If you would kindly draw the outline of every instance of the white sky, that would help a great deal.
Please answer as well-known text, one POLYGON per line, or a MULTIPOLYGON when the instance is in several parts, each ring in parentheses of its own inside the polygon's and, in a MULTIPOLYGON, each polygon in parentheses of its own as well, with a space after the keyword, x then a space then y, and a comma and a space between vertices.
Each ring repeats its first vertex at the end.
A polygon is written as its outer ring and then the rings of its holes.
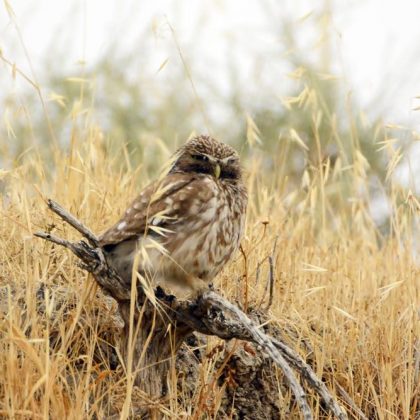
MULTIPOLYGON (((208 76, 217 75, 220 82, 227 81, 223 74, 226 70, 226 56, 232 56, 246 68, 245 75, 256 56, 266 61, 263 53, 276 50, 282 53, 281 37, 275 37, 276 25, 285 15, 297 19, 315 8, 315 13, 325 2, 303 1, 284 1, 281 7, 275 6, 275 1, 262 2, 253 0, 245 2, 238 0, 213 1, 157 0, 153 1, 43 0, 32 2, 25 0, 9 0, 14 12, 25 44, 38 77, 42 78, 43 57, 52 49, 59 48, 65 55, 65 61, 56 64, 70 66, 83 57, 89 63, 94 63, 112 42, 121 50, 136 52, 136 42, 143 33, 155 38, 155 54, 151 58, 150 67, 156 69, 160 59, 165 59, 176 47, 160 41, 172 38, 164 24, 166 16, 175 29, 182 49, 187 52, 198 51, 204 58, 201 64, 213 67, 208 76), (274 13, 270 14, 270 5, 274 13)), ((340 74, 345 74, 349 84, 366 107, 376 107, 380 110, 385 109, 388 115, 408 119, 416 125, 417 115, 411 112, 415 105, 413 98, 420 93, 420 58, 420 26, 418 22, 420 14, 420 2, 416 0, 402 0, 398 2, 390 0, 363 0, 350 2, 342 0, 332 2, 334 38, 336 45, 336 54, 334 66, 340 74)), ((0 45, 6 57, 17 63, 20 68, 28 68, 16 31, 3 6, 0 10, 0 45)), ((313 27, 305 23, 296 23, 296 33, 304 40, 312 36, 313 27)))

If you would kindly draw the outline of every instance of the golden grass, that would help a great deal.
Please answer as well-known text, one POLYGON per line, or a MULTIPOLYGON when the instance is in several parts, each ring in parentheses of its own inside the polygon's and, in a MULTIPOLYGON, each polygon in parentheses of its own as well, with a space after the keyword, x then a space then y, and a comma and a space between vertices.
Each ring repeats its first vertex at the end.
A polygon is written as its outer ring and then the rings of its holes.
MULTIPOLYGON (((293 333, 296 348, 305 341, 300 349, 336 394, 336 384, 341 385, 370 419, 413 419, 419 411, 420 268, 413 258, 415 225, 418 221, 419 204, 415 197, 391 182, 388 190, 392 210, 389 235, 384 236, 378 232, 369 213, 367 201, 358 197, 358 191, 367 181, 367 169, 355 145, 353 165, 329 167, 328 161, 307 169, 303 176, 303 187, 291 187, 281 165, 285 158, 280 144, 277 170, 267 171, 255 153, 250 153, 245 163, 250 194, 249 214, 243 247, 217 281, 222 292, 245 307, 267 303, 268 256, 272 255, 275 269, 273 304, 269 310, 269 321, 293 333), (343 176, 355 196, 349 201, 339 193, 343 176)), ((132 168, 110 154, 99 130, 90 128, 82 140, 74 140, 67 152, 55 149, 53 161, 45 162, 33 151, 27 154, 22 164, 2 175, 5 186, 0 222, 0 284, 1 288, 0 341, 0 416, 12 418, 103 418, 125 403, 127 382, 122 368, 112 369, 107 355, 97 356, 102 341, 108 339, 112 344, 119 325, 112 302, 104 297, 93 282, 76 264, 76 258, 68 252, 33 237, 34 231, 48 228, 67 238, 79 238, 75 233, 47 211, 43 197, 53 197, 98 233, 113 222, 149 178, 142 165, 132 168), (43 296, 36 293, 41 284, 45 285, 43 296)), ((159 407, 168 418, 215 418, 224 387, 217 384, 216 354, 203 362, 193 397, 175 387, 176 371, 171 374, 169 399, 159 407)), ((314 396, 310 401, 316 418, 322 414, 318 401, 314 396)), ((292 397, 279 391, 279 400, 285 407, 292 397)), ((209 351, 217 345, 218 340, 210 338, 207 345, 209 351)), ((133 391, 132 399, 138 401, 147 398, 133 391)), ((156 164, 162 164, 167 156, 163 155, 156 164)), ((119 155, 127 154, 122 146, 119 155)), ((290 415, 298 415, 295 407, 290 415)), ((124 416, 130 412, 125 406, 124 416)))
MULTIPOLYGON (((275 284, 272 304, 268 311, 269 322, 288 332, 292 345, 304 355, 338 398, 337 385, 342 386, 369 419, 412 419, 420 415, 420 269, 418 264, 419 200, 392 179, 402 155, 396 140, 382 127, 383 138, 376 139, 378 149, 386 149, 388 161, 386 182, 384 186, 390 206, 389 232, 385 235, 376 227, 369 209, 369 163, 361 149, 353 117, 349 118, 351 138, 346 141, 337 130, 337 117, 312 85, 304 85, 299 96, 281 99, 287 110, 309 111, 314 140, 311 151, 295 128, 289 128, 289 138, 271 139, 273 170, 263 163, 268 157, 262 146, 259 131, 251 116, 247 117, 247 142, 250 149, 245 161, 250 200, 246 234, 242 243, 242 249, 216 281, 220 291, 244 308, 267 306, 268 256, 272 256, 275 284), (287 163, 292 145, 301 149, 307 166, 302 170, 301 179, 289 178, 287 163), (325 158, 320 127, 321 120, 327 124, 338 151, 338 158, 333 161, 325 158)), ((8 418, 75 418, 105 418, 112 412, 121 411, 123 419, 131 413, 127 402, 150 401, 136 389, 131 389, 131 382, 122 366, 114 367, 110 361, 109 346, 118 346, 115 338, 121 325, 114 302, 104 296, 89 276, 77 266, 76 258, 69 252, 33 237, 36 230, 50 230, 62 237, 80 239, 76 233, 47 211, 44 199, 49 196, 69 210, 94 231, 99 232, 112 223, 150 178, 148 168, 162 166, 170 156, 162 142, 157 145, 160 155, 150 156, 133 169, 125 146, 110 148, 100 131, 91 121, 92 103, 85 110, 83 82, 80 91, 80 100, 74 103, 70 113, 71 136, 68 150, 59 149, 42 94, 37 85, 2 55, 3 61, 33 86, 40 98, 52 141, 48 153, 33 147, 15 161, 9 171, 0 170, 0 187, 4 187, 0 212, 0 416, 8 418)), ((208 337, 204 359, 191 397, 186 387, 176 388, 176 370, 170 371, 168 401, 155 404, 167 418, 216 418, 226 384, 217 383, 222 357, 216 350, 220 340, 208 337)), ((316 397, 309 396, 315 418, 325 416, 316 397)), ((290 407, 291 396, 279 387, 278 398, 281 406, 290 407)), ((5 112, 4 124, 9 140, 14 141, 13 123, 5 112)), ((0 163, 12 161, 5 142, 0 148, 0 163)), ((292 77, 304 80, 306 70, 298 67, 292 77)), ((298 417, 298 410, 293 406, 287 416, 298 417)), ((14 116, 29 113, 24 105, 14 116)), ((186 74, 198 96, 188 70, 186 74)), ((176 45, 186 68, 180 47, 176 45)), ((199 107, 207 122, 200 102, 199 107)))

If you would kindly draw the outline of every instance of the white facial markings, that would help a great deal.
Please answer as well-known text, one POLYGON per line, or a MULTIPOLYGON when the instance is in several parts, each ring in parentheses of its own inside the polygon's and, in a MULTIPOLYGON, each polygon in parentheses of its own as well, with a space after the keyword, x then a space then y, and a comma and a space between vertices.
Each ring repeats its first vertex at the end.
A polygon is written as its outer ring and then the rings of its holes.
POLYGON ((218 158, 209 154, 201 153, 202 155, 207 157, 208 161, 214 164, 217 163, 219 163, 228 164, 230 160, 236 160, 237 158, 235 154, 233 154, 223 158, 218 158))
POLYGON ((228 164, 230 160, 235 160, 236 158, 236 156, 235 155, 231 155, 229 156, 228 156, 220 160, 220 162, 224 164, 228 164))

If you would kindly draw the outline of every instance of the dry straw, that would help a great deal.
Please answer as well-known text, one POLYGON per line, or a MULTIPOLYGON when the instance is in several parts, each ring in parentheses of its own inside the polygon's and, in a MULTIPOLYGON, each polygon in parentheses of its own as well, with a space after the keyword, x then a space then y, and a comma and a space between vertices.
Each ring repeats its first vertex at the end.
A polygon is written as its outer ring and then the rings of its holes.
MULTIPOLYGON (((387 153, 387 173, 382 186, 390 216, 385 230, 377 228, 370 198, 370 163, 360 146, 357 127, 349 109, 347 116, 352 134, 350 139, 342 138, 337 128, 337 117, 326 108, 319 92, 305 84, 300 94, 282 100, 287 109, 310 110, 314 145, 311 149, 295 127, 274 140, 276 153, 271 168, 265 165, 264 140, 251 116, 247 117, 249 154, 244 158, 250 199, 246 232, 240 252, 216 281, 225 297, 243 306, 267 308, 268 324, 289 331, 290 342, 311 365, 339 400, 356 418, 363 415, 348 404, 352 401, 368 419, 413 419, 420 414, 420 269, 418 264, 419 202, 417 195, 395 182, 394 172, 405 157, 395 138, 396 127, 379 127, 375 147, 387 153), (299 179, 290 179, 287 169, 288 151, 297 146, 308 163, 302 170, 299 179), (321 124, 327 124, 338 151, 334 160, 323 153, 321 124)), ((126 419, 135 405, 151 404, 168 418, 218 418, 228 381, 220 382, 218 378, 231 353, 218 352, 219 340, 210 338, 198 344, 207 356, 201 362, 193 391, 187 377, 180 381, 176 369, 169 373, 168 394, 165 401, 151 401, 133 386, 131 371, 125 371, 117 361, 122 356, 114 337, 122 325, 112 300, 106 298, 86 273, 77 266, 75 257, 68 251, 34 238, 33 233, 38 230, 49 230, 69 239, 79 239, 58 218, 50 219, 45 210, 45 196, 52 197, 98 233, 113 222, 150 177, 141 161, 133 167, 128 149, 122 144, 115 153, 91 119, 92 105, 85 106, 82 100, 69 116, 72 129, 68 147, 60 148, 54 143, 47 158, 35 147, 17 159, 2 146, 2 162, 14 162, 8 168, 0 170, 0 183, 2 194, 0 227, 0 416, 11 418, 105 418, 118 411, 126 419)), ((283 417, 296 418, 299 412, 278 373, 278 406, 283 417)), ((315 419, 326 415, 318 398, 313 395, 308 399, 315 419)), ((9 139, 13 139, 13 119, 6 122, 9 139)), ((294 77, 304 78, 305 69, 299 69, 294 77)), ((165 161, 157 159, 154 164, 160 168, 165 161)))

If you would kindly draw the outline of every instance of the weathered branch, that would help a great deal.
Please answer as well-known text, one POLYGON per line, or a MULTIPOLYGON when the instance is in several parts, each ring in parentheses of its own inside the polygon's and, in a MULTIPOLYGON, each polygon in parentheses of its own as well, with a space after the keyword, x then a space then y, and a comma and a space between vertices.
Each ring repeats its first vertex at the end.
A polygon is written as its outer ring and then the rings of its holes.
MULTIPOLYGON (((179 301, 172 296, 167 296, 162 289, 158 288, 155 295, 166 310, 166 315, 159 320, 162 324, 171 322, 179 332, 179 338, 180 342, 194 330, 207 335, 214 335, 226 340, 235 338, 256 343, 271 360, 280 367, 292 391, 305 419, 312 419, 312 415, 306 399, 306 393, 293 372, 292 367, 304 378, 309 386, 320 396, 326 407, 340 420, 346 419, 347 415, 334 399, 323 382, 316 375, 312 369, 298 354, 279 339, 275 339, 264 333, 260 327, 250 320, 246 314, 237 307, 215 292, 210 290, 205 291, 193 301, 179 301)), ((126 323, 129 319, 128 312, 130 296, 130 290, 114 270, 108 266, 102 249, 98 247, 98 239, 90 230, 58 204, 48 199, 49 208, 77 230, 87 239, 92 246, 83 241, 73 243, 44 232, 35 233, 36 236, 69 249, 82 260, 83 268, 92 273, 99 285, 116 299, 126 323)), ((144 328, 144 332, 138 334, 144 338, 149 334, 158 334, 159 329, 144 328)), ((140 305, 147 304, 144 294, 140 289, 137 293, 140 305)), ((135 354, 144 354, 142 348, 137 348, 135 354)), ((162 344, 162 336, 158 336, 157 342, 162 344)), ((155 324, 157 315, 152 315, 155 324)), ((353 402, 348 404, 357 408, 353 402)))
POLYGON ((64 247, 72 251, 75 255, 81 259, 82 263, 82 268, 91 273, 100 286, 119 302, 124 301, 128 301, 130 298, 130 291, 123 284, 123 282, 116 272, 107 265, 103 251, 99 248, 91 248, 86 242, 82 241, 75 243, 68 241, 45 232, 38 232, 34 235, 48 241, 64 247))
MULTIPOLYGON (((191 326, 194 330, 207 335, 214 335, 224 339, 230 339, 234 338, 254 342, 262 347, 267 354, 274 360, 273 354, 267 351, 267 347, 273 345, 277 353, 294 367, 323 400, 325 404, 338 419, 345 419, 347 417, 343 410, 334 399, 323 382, 318 378, 313 370, 303 359, 300 355, 280 340, 266 335, 237 307, 218 294, 212 291, 205 291, 196 303, 187 303, 187 307, 183 307, 182 303, 180 304, 176 315, 179 320, 191 326)), ((281 367, 284 373, 282 365, 275 361, 281 367)))
POLYGON ((286 361, 283 356, 273 343, 272 339, 265 334, 249 319, 245 313, 218 294, 212 291, 206 291, 192 307, 192 311, 180 304, 177 310, 176 317, 196 330, 204 334, 217 336, 224 339, 238 338, 243 340, 252 341, 261 346, 263 350, 281 369, 293 393, 305 419, 311 419, 312 415, 308 404, 306 400, 306 394, 302 387, 296 378, 290 366, 286 361), (201 321, 199 324, 197 320, 201 321))
POLYGON ((48 198, 47 203, 48 207, 55 213, 60 216, 63 220, 69 224, 85 237, 88 241, 93 247, 98 247, 99 242, 97 237, 82 223, 78 220, 70 213, 53 200, 49 199, 48 198))
POLYGON ((368 418, 355 403, 350 396, 341 385, 339 385, 336 381, 335 386, 343 399, 349 406, 358 417, 361 420, 368 420, 368 418))

